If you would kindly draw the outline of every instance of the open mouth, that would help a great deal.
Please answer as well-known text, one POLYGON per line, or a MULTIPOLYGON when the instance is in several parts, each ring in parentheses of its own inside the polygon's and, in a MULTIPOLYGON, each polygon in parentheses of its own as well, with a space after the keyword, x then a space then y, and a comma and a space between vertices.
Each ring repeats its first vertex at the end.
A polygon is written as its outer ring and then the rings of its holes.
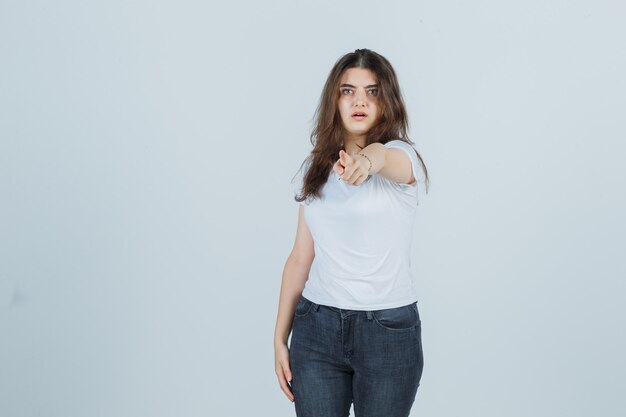
POLYGON ((357 120, 363 120, 366 116, 367 118, 367 114, 363 112, 356 112, 352 114, 352 118, 356 119, 357 120))

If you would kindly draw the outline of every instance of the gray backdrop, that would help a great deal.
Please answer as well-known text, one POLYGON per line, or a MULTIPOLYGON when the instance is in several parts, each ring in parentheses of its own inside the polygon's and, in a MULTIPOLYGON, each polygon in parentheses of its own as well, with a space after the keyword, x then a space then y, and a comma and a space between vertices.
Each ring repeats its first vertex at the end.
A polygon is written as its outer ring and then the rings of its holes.
POLYGON ((239 1, 217 4, 200 1, 57 2, 0 0, 0 416, 292 416, 294 406, 280 391, 274 371, 273 335, 282 270, 294 240, 297 212, 290 181, 309 150, 310 123, 326 76, 340 55, 364 46, 385 55, 396 68, 410 116, 411 135, 431 171, 431 191, 421 195, 412 254, 422 320, 425 369, 412 416, 604 416, 624 416, 626 328, 625 297, 626 168, 624 7, 619 1, 513 1, 361 2, 239 1))

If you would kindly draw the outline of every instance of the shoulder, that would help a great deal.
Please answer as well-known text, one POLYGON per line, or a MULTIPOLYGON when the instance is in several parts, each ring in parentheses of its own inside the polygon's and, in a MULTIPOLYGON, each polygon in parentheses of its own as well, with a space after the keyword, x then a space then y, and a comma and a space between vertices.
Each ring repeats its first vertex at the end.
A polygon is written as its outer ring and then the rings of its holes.
POLYGON ((414 170, 418 169, 419 163, 416 149, 409 143, 403 140, 395 139, 396 140, 391 140, 385 143, 384 145, 386 149, 398 149, 401 151, 393 151, 398 153, 398 155, 407 155, 409 159, 414 170))
POLYGON ((403 140, 398 139, 394 139, 382 144, 387 148, 401 148, 407 150, 413 149, 414 150, 413 146, 409 143, 403 140))

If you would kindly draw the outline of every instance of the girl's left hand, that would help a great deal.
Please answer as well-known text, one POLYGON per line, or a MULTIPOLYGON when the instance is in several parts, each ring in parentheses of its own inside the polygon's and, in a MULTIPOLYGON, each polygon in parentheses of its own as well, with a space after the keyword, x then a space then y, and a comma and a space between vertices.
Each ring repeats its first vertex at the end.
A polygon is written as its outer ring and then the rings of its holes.
POLYGON ((351 185, 360 185, 366 180, 369 174, 367 169, 368 165, 366 158, 359 156, 351 156, 343 150, 339 150, 339 158, 333 166, 333 170, 339 175, 340 179, 351 185))

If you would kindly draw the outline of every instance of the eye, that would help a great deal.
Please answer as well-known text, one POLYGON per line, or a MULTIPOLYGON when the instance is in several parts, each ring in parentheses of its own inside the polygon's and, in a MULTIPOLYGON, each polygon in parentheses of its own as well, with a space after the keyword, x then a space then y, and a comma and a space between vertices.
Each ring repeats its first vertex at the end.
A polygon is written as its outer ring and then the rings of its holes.
POLYGON ((341 90, 342 94, 349 94, 353 91, 351 89, 345 88, 341 90))
POLYGON ((378 95, 378 89, 371 89, 368 91, 371 95, 376 96, 378 95))

